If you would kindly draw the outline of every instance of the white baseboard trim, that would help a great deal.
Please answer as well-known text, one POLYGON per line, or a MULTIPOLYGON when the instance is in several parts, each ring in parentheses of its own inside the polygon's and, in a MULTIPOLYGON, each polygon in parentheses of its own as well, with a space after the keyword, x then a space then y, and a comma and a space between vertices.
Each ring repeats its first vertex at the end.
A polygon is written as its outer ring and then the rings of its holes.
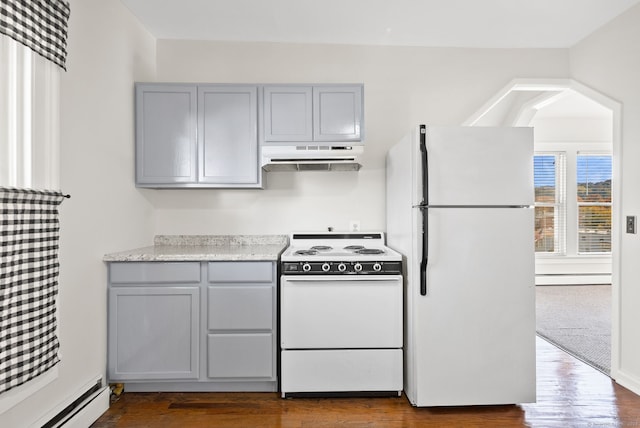
POLYGON ((630 376, 625 375, 623 371, 618 370, 615 374, 615 382, 624 387, 628 389, 638 395, 640 395, 640 380, 637 379, 630 376))

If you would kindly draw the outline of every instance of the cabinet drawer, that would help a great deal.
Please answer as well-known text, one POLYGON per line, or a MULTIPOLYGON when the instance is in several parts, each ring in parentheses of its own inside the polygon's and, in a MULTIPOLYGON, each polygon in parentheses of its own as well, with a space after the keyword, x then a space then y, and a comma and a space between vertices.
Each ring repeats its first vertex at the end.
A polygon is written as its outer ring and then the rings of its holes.
POLYGON ((211 262, 208 266, 208 281, 213 283, 220 282, 228 283, 229 282, 273 282, 273 262, 211 262))
POLYGON ((208 334, 208 377, 213 378, 274 378, 273 351, 273 336, 269 333, 256 333, 252 334, 208 334))
POLYGON ((220 286, 218 287, 209 287, 208 294, 208 330, 229 330, 233 329, 252 330, 273 330, 273 299, 274 288, 267 286, 220 286))
POLYGON ((112 284, 123 283, 133 284, 138 283, 144 284, 153 283, 200 283, 200 262, 177 262, 173 263, 163 262, 123 262, 121 263, 111 263, 109 267, 110 281, 112 284))

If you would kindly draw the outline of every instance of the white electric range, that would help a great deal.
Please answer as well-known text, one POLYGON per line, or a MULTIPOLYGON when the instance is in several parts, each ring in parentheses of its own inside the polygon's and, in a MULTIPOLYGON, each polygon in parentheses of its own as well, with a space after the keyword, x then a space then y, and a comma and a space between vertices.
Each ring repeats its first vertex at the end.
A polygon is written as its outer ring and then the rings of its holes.
POLYGON ((290 245, 281 256, 281 304, 280 311, 281 351, 281 390, 283 398, 295 394, 372 393, 391 393, 400 395, 403 387, 403 300, 402 255, 385 246, 383 233, 352 233, 325 232, 321 233, 293 233, 290 238, 290 245))

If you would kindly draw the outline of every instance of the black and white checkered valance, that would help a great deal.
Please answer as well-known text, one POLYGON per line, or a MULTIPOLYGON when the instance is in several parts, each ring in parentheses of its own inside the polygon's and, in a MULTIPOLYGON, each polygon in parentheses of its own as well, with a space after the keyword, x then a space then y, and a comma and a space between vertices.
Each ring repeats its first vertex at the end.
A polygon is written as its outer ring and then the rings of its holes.
POLYGON ((0 187, 0 393, 22 384, 48 370, 59 362, 58 353, 59 343, 56 334, 56 299, 58 292, 58 275, 59 271, 58 252, 59 230, 58 207, 65 196, 57 192, 4 188, 0 187))
POLYGON ((0 0, 0 32, 27 46, 35 52, 66 70, 67 23, 70 15, 70 6, 66 1, 60 0, 0 0))

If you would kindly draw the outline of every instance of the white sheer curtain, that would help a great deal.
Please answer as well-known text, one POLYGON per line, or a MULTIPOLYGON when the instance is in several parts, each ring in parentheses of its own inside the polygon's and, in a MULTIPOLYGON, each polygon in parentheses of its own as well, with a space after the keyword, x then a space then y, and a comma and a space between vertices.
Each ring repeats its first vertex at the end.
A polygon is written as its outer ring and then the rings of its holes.
POLYGON ((0 186, 42 189, 59 189, 59 92, 60 68, 56 65, 33 52, 28 48, 8 37, 0 35, 0 186))

